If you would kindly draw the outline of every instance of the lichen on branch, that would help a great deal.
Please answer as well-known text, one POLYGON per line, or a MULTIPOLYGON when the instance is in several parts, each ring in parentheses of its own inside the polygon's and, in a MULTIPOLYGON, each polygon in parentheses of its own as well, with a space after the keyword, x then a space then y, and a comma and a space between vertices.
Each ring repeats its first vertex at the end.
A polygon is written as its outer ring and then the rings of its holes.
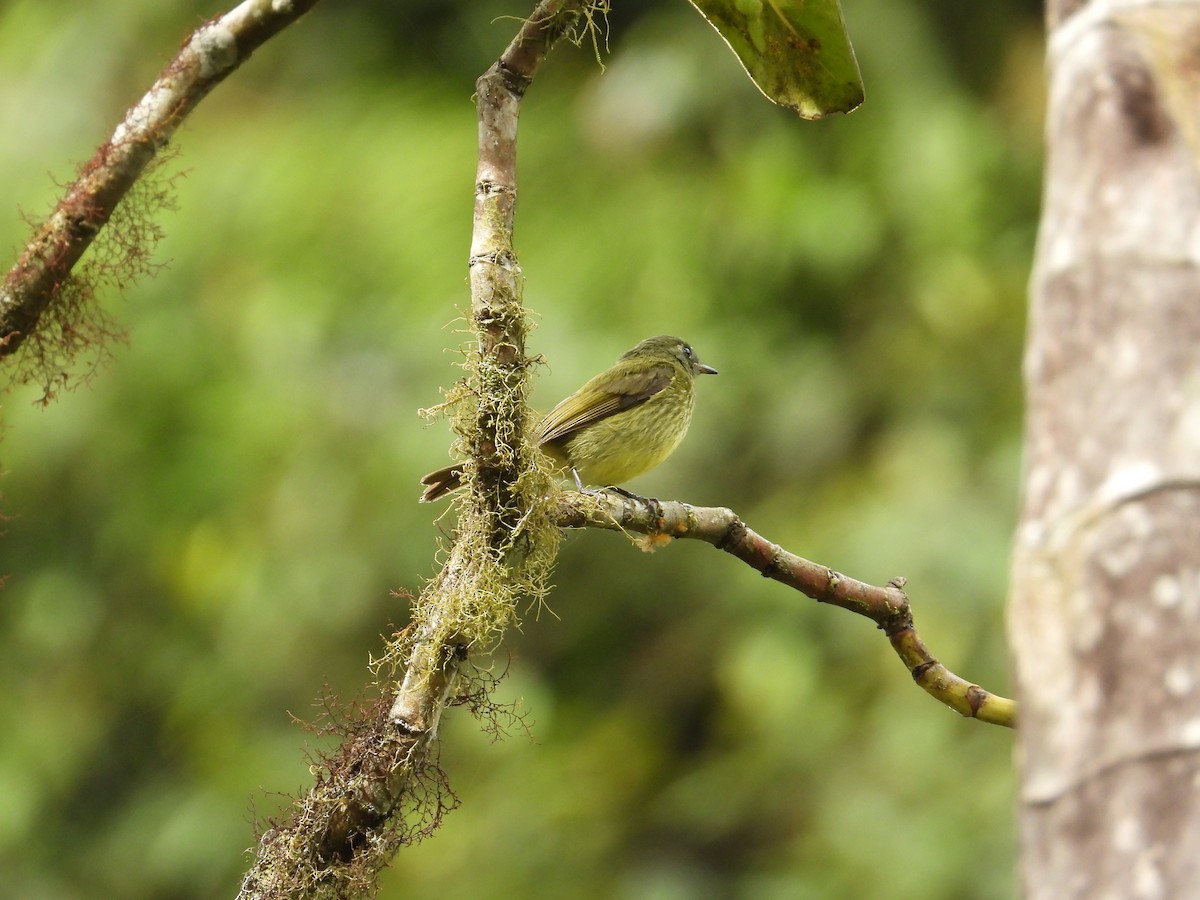
POLYGON ((93 349, 102 357, 104 342, 120 333, 103 313, 95 310, 97 288, 115 283, 119 287, 148 271, 144 264, 159 233, 156 226, 145 226, 165 204, 148 204, 145 190, 139 199, 130 197, 187 115, 216 86, 268 39, 308 11, 318 0, 246 0, 233 9, 197 28, 138 103, 129 109, 108 140, 97 148, 46 220, 35 229, 19 258, 0 282, 0 360, 8 362, 7 384, 40 381, 46 398, 72 383, 71 368, 80 350, 93 349), (107 246, 124 248, 124 259, 117 267, 100 265, 80 269, 76 266, 103 231, 121 232, 108 239, 107 246), (126 217, 113 217, 122 203, 132 210, 126 217))
POLYGON ((494 644, 514 620, 521 600, 539 601, 545 592, 561 534, 554 521, 554 479, 547 461, 530 442, 529 377, 534 362, 524 352, 529 323, 522 301, 522 277, 512 239, 516 194, 516 136, 520 103, 545 54, 559 37, 571 34, 588 4, 579 0, 542 0, 500 58, 476 82, 479 140, 470 264, 472 346, 467 349, 464 383, 450 392, 447 404, 463 460, 463 490, 455 497, 456 528, 440 570, 413 603, 411 624, 389 642, 375 669, 381 703, 343 743, 335 765, 325 766, 314 788, 298 800, 292 820, 269 829, 260 840, 258 857, 244 882, 242 897, 351 896, 366 892, 400 845, 426 832, 408 824, 437 822, 445 808, 442 786, 436 751, 439 719, 447 706, 459 701, 487 713, 486 684, 464 664, 494 644))

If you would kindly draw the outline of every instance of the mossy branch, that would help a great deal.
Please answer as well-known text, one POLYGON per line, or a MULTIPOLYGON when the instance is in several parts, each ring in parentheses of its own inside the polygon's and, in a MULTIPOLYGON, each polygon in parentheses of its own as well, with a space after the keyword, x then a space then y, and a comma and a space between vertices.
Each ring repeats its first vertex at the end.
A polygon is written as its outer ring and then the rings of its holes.
POLYGON ((544 593, 561 534, 553 522, 553 483, 546 459, 528 442, 528 379, 532 362, 524 352, 529 323, 522 303, 522 276, 512 242, 516 192, 516 135, 521 102, 547 52, 559 37, 573 34, 590 5, 586 0, 542 0, 502 55, 476 82, 479 148, 470 260, 471 315, 476 345, 467 353, 467 384, 454 393, 477 403, 455 403, 453 422, 464 457, 463 489, 457 497, 457 530, 440 572, 414 601, 411 624, 389 644, 376 666, 381 702, 358 718, 335 756, 319 765, 317 785, 299 800, 289 822, 272 827, 259 842, 258 857, 243 883, 242 898, 357 896, 369 892, 399 846, 429 832, 452 802, 436 762, 437 728, 446 705, 480 693, 461 669, 472 654, 493 645, 514 618, 518 600, 544 593))
POLYGON ((453 684, 453 660, 464 658, 471 648, 491 644, 514 617, 519 596, 541 596, 557 549, 558 533, 549 516, 551 477, 544 459, 527 440, 529 371, 531 363, 524 350, 529 325, 522 301, 522 276, 512 242, 516 195, 516 136, 521 102, 545 55, 557 39, 573 30, 588 4, 579 0, 542 0, 500 58, 477 80, 478 154, 470 263, 471 315, 477 346, 468 357, 468 383, 478 404, 454 418, 460 444, 469 456, 462 475, 466 489, 459 495, 457 532, 443 571, 414 606, 412 647, 405 647, 404 676, 391 711, 393 725, 407 733, 425 732, 437 722, 444 684, 453 684))
POLYGON ((886 635, 917 684, 936 699, 964 716, 1007 727, 1016 727, 1016 701, 992 693, 954 674, 932 655, 917 633, 903 578, 895 578, 883 587, 862 582, 784 550, 753 531, 731 509, 714 507, 696 507, 680 502, 629 497, 611 492, 584 494, 567 492, 557 496, 556 522, 564 528, 592 527, 629 532, 647 536, 646 550, 676 538, 699 539, 742 560, 763 575, 797 590, 816 601, 841 607, 873 620, 886 635))
MULTIPOLYGON (((243 63, 264 42, 308 11, 318 0, 248 0, 198 28, 137 104, 130 108, 109 139, 99 146, 45 222, 39 227, 0 284, 0 359, 12 359, 23 346, 32 345, 35 362, 10 368, 17 380, 42 379, 47 397, 67 381, 66 369, 74 353, 89 343, 80 339, 80 324, 88 314, 80 309, 81 299, 92 302, 92 290, 74 281, 71 271, 111 219, 116 208, 195 106, 220 82, 243 63)), ((112 329, 92 328, 99 338, 112 329)), ((137 240, 135 235, 122 237, 124 241, 137 240)))

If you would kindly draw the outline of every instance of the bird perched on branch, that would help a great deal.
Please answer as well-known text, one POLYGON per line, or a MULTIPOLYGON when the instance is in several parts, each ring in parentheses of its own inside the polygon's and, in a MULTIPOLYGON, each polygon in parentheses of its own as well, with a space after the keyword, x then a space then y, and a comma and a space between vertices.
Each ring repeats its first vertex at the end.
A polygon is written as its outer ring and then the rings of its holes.
MULTIPOLYGON (((688 431, 694 404, 694 379, 699 374, 718 374, 716 369, 701 362, 689 344, 677 337, 663 335, 646 339, 622 355, 612 367, 596 376, 558 404, 539 422, 534 437, 537 447, 571 473, 578 485, 618 485, 657 466, 673 452, 688 431)), ((427 474, 421 481, 426 487, 420 501, 433 501, 461 485, 461 466, 455 465, 427 474)))

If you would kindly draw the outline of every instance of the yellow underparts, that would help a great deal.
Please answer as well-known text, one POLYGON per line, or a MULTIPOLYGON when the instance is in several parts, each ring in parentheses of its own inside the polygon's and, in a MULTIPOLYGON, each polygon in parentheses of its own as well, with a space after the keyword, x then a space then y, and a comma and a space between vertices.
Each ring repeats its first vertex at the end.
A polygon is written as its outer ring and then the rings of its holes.
POLYGON ((561 442, 543 445, 541 449, 564 466, 574 468, 585 483, 600 486, 621 484, 659 465, 674 451, 686 434, 692 414, 694 397, 689 385, 684 390, 672 385, 658 395, 635 407, 610 416, 569 436, 561 442))

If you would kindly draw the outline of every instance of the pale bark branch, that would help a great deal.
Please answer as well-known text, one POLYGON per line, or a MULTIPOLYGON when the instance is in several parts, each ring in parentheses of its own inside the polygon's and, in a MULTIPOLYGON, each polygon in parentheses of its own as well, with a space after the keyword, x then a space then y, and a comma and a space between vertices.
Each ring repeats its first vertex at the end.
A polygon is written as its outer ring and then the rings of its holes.
POLYGON ((263 43, 309 10, 318 0, 248 0, 198 28, 137 104, 130 108, 109 139, 101 144, 0 284, 0 359, 12 356, 38 329, 45 314, 52 310, 76 264, 112 216, 114 210, 189 113, 220 82, 243 63, 263 43))
POLYGON ((443 568, 414 604, 412 626, 390 644, 380 665, 381 703, 353 722, 337 755, 320 766, 315 787, 297 802, 291 819, 262 835, 256 861, 244 880, 240 897, 352 896, 368 892, 399 846, 432 830, 452 801, 435 761, 437 728, 445 707, 463 693, 460 667, 470 654, 494 642, 512 619, 518 593, 537 589, 538 576, 529 574, 532 553, 551 560, 556 536, 543 509, 550 545, 529 549, 531 515, 545 506, 545 491, 530 489, 537 481, 536 451, 525 437, 529 362, 523 350, 528 324, 522 301, 520 268, 512 245, 516 193, 516 133, 521 101, 549 48, 579 20, 586 0, 542 0, 503 54, 476 82, 479 147, 470 261, 471 315, 477 349, 468 356, 468 388, 478 405, 455 423, 469 458, 464 468, 465 490, 458 496, 458 529, 443 568), (394 670, 405 673, 396 687, 394 670))
POLYGON ((918 685, 939 701, 965 716, 1008 727, 1016 726, 1016 702, 992 693, 954 674, 932 655, 916 631, 909 601, 903 589, 906 580, 897 577, 883 587, 862 582, 789 552, 753 531, 731 509, 715 507, 695 507, 681 502, 638 498, 612 492, 587 493, 565 492, 558 497, 558 523, 566 528, 590 527, 617 530, 663 539, 682 538, 701 540, 740 559, 764 576, 790 587, 819 602, 831 604, 872 619, 885 634, 918 685))
MULTIPOLYGON (((500 58, 477 80, 478 156, 470 266, 472 310, 479 355, 474 364, 474 392, 479 401, 467 430, 472 472, 460 502, 458 535, 433 590, 424 599, 425 614, 405 666, 405 675, 390 712, 392 723, 405 734, 433 734, 453 680, 453 670, 466 655, 467 640, 456 623, 473 612, 461 608, 477 591, 491 591, 477 557, 482 554, 512 555, 514 535, 525 512, 525 501, 514 488, 531 451, 525 440, 529 362, 524 353, 528 326, 522 300, 521 271, 512 245, 516 195, 516 140, 521 101, 549 48, 576 20, 585 3, 580 0, 542 0, 500 58)), ((520 559, 510 558, 505 561, 519 567, 520 559)))

